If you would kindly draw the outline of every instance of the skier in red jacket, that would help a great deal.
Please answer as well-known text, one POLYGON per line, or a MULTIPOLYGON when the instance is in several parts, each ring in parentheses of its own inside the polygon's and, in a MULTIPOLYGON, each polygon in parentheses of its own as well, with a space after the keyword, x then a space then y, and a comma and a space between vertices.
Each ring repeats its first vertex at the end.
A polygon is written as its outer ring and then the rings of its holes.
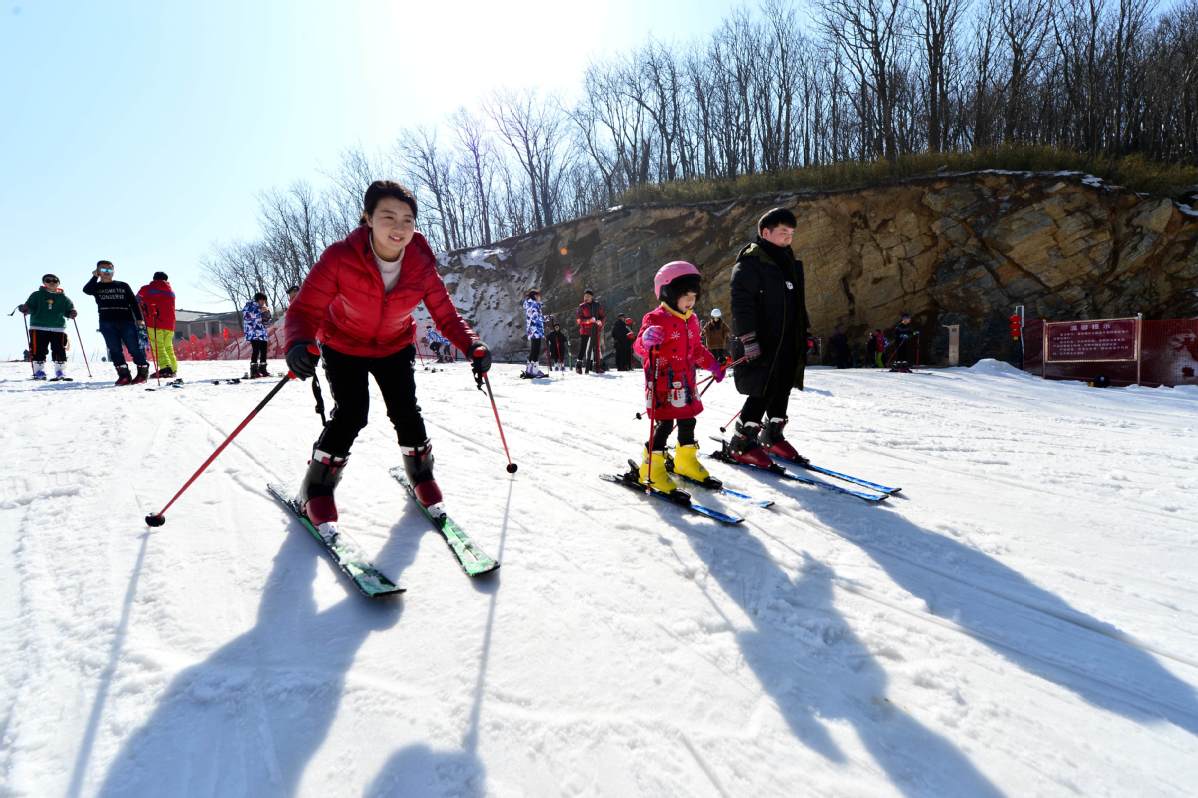
POLYGON ((674 459, 674 472, 700 483, 706 482, 711 476, 697 458, 698 448, 695 436, 696 418, 703 409, 697 385, 696 368, 710 370, 718 383, 724 379, 725 368, 703 344, 699 322, 693 311, 701 290, 701 274, 694 265, 684 261, 674 261, 662 267, 655 276, 654 288, 661 305, 645 315, 634 348, 644 362, 646 403, 654 425, 653 435, 642 454, 640 481, 651 485, 656 490, 668 493, 677 488, 666 469, 665 449, 670 435, 677 423, 678 439, 674 459))
POLYGON ((372 375, 383 396, 389 418, 396 430, 406 472, 418 499, 426 508, 443 501, 434 477, 431 447, 416 398, 414 369, 416 326, 411 313, 423 301, 437 326, 457 348, 469 354, 475 373, 484 374, 491 366, 491 352, 457 312, 436 269, 436 259, 424 237, 414 229, 418 202, 409 190, 394 181, 375 181, 366 190, 361 225, 342 241, 329 246, 312 269, 286 314, 287 365, 301 380, 313 375, 320 356, 324 358, 326 378, 336 404, 317 441, 297 500, 315 526, 338 520, 334 494, 356 436, 368 421, 368 377, 372 375), (314 343, 320 342, 320 355, 312 353, 314 343))

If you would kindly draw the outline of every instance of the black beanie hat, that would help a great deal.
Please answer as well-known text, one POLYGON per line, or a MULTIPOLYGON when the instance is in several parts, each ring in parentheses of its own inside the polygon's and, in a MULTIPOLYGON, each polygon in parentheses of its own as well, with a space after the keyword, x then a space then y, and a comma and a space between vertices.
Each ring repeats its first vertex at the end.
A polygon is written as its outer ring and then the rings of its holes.
POLYGON ((44 283, 50 281, 59 282, 57 276, 51 273, 46 273, 48 274, 43 275, 42 282, 44 283))
POLYGON ((156 280, 168 281, 169 279, 166 273, 161 271, 156 271, 153 276, 153 279, 156 280))

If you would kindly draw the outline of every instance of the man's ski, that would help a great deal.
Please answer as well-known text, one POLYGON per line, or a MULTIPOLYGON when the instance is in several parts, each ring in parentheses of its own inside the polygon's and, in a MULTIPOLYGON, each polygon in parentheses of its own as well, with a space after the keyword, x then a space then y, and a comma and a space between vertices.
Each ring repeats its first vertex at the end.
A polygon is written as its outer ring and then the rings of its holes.
POLYGON ((268 484, 268 491, 283 505, 293 513, 307 531, 322 547, 333 562, 354 584, 365 596, 373 598, 403 593, 406 589, 398 586, 369 562, 359 546, 345 534, 338 532, 327 536, 322 534, 303 513, 297 502, 284 487, 274 484, 268 484))
MULTIPOLYGON (((771 458, 785 465, 796 465, 806 470, 825 475, 882 493, 893 495, 903 490, 899 487, 892 487, 873 482, 859 477, 829 469, 810 462, 805 459, 801 463, 770 453, 771 458)), ((723 442, 716 437, 712 439, 723 442)))
POLYGON ((646 487, 639 479, 639 468, 630 460, 630 470, 619 475, 607 474, 600 474, 600 478, 613 483, 620 484, 642 495, 646 494, 712 519, 723 523, 733 525, 742 523, 745 519, 740 516, 730 514, 695 503, 687 492, 678 490, 668 493, 646 487))
POLYGON ((500 563, 481 550, 461 528, 443 511, 430 510, 422 505, 416 498, 413 486, 408 480, 403 468, 397 466, 389 472, 405 489, 422 512, 433 524, 446 541, 466 574, 473 577, 488 573, 499 568, 500 563))
POLYGON ((163 383, 157 386, 148 387, 144 390, 153 391, 166 388, 182 388, 184 384, 183 378, 177 378, 171 381, 163 383))
POLYGON ((710 457, 725 463, 772 474, 779 477, 809 485, 833 492, 854 496, 870 503, 878 503, 890 497, 889 493, 852 489, 795 473, 776 463, 767 468, 739 462, 733 459, 727 451, 727 443, 720 438, 712 438, 721 444, 721 448, 712 453, 710 457))
POLYGON ((893 495, 901 492, 902 487, 890 487, 848 474, 832 470, 809 462, 804 469, 828 476, 882 493, 893 495))

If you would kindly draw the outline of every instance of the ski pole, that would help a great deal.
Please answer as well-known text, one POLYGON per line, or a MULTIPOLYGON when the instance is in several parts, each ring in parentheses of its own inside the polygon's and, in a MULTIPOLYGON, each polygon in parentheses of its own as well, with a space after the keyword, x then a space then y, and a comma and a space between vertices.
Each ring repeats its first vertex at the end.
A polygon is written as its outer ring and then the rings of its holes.
POLYGON ((508 462, 506 469, 508 473, 512 474, 516 473, 518 466, 512 461, 498 412, 496 403, 494 399, 488 376, 485 372, 475 376, 480 391, 485 384, 487 394, 490 400, 501 440, 508 462))
POLYGON ((157 514, 150 514, 145 517, 146 524, 151 527, 159 527, 166 523, 165 514, 170 507, 190 486, 258 413, 289 381, 297 377, 293 372, 289 371, 276 385, 258 404, 237 427, 216 449, 184 484, 163 508, 157 514))
POLYGON ((647 463, 645 492, 650 493, 652 489, 653 440, 655 432, 656 389, 658 380, 660 360, 658 351, 658 347, 651 347, 650 354, 653 364, 653 376, 650 388, 650 400, 647 414, 649 418, 649 437, 646 445, 647 463))
MULTIPOLYGON (((31 369, 31 374, 35 375, 36 371, 33 365, 34 354, 33 347, 33 343, 30 338, 28 322, 24 313, 22 313, 22 319, 25 332, 25 340, 29 353, 29 361, 31 369)), ((16 311, 20 309, 19 305, 8 315, 12 316, 16 311)))
POLYGON ((73 318, 72 320, 75 326, 80 346, 80 350, 84 359, 89 378, 93 376, 90 370, 90 366, 87 359, 86 351, 86 347, 82 341, 81 335, 78 327, 77 320, 73 318))
MULTIPOLYGON (((154 362, 157 385, 161 387, 160 365, 159 365, 157 337, 157 327, 155 327, 155 332, 154 339, 150 341, 151 347, 151 352, 154 362)), ((155 320, 157 323, 158 313, 157 308, 155 308, 155 320)), ((147 338, 149 338, 149 333, 147 329, 147 338)))
MULTIPOLYGON (((704 378, 705 387, 700 391, 699 396, 702 397, 714 382, 714 375, 704 378)), ((744 362, 746 358, 742 356, 741 358, 726 365, 724 369, 729 369, 744 362)))
POLYGON ((739 417, 742 411, 738 410, 736 414, 728 420, 725 425, 719 427, 720 432, 724 433, 729 426, 739 417))

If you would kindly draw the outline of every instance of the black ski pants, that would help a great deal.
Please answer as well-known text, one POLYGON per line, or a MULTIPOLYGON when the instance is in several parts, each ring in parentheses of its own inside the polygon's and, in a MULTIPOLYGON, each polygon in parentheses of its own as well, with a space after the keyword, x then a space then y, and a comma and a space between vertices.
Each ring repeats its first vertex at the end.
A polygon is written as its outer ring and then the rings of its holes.
POLYGON ((663 419, 655 422, 654 432, 652 442, 652 449, 656 451, 665 450, 669 437, 677 423, 678 431, 678 443, 682 445, 691 445, 696 443, 695 435, 696 423, 695 417, 676 421, 663 419))
POLYGON ((268 345, 268 341, 264 339, 262 340, 250 340, 251 350, 251 364, 258 363, 265 364, 267 359, 268 345))
POLYGON ((774 364, 774 369, 769 378, 764 393, 760 396, 747 396, 741 411, 740 418, 742 422, 761 423, 764 418, 786 418, 791 390, 794 386, 796 367, 796 357, 792 351, 782 351, 774 364))
POLYGON ((66 363, 65 345, 66 341, 66 333, 62 331, 54 331, 30 329, 32 360, 36 362, 44 362, 48 351, 52 351, 54 363, 66 363))
POLYGON ((535 363, 539 361, 543 339, 538 337, 530 338, 530 346, 529 361, 535 363))
POLYGON ((373 377, 383 397, 388 417, 396 430, 399 444, 405 447, 417 447, 424 443, 428 436, 416 397, 415 382, 415 346, 409 346, 396 353, 382 357, 362 357, 347 355, 325 347, 323 351, 326 379, 335 403, 329 419, 315 445, 323 451, 338 457, 347 457, 357 434, 367 425, 369 405, 369 377, 373 377))

